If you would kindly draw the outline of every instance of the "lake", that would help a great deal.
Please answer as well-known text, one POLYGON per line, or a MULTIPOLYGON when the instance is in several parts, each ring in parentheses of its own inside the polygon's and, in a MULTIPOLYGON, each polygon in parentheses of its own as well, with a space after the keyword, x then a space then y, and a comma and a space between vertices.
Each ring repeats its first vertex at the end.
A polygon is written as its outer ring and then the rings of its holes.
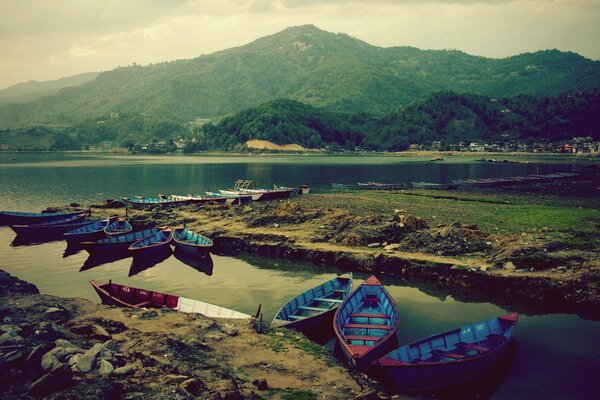
MULTIPOLYGON (((253 179, 263 188, 275 184, 290 186, 309 185, 316 194, 331 191, 330 182, 353 183, 357 181, 396 182, 408 181, 448 182, 452 179, 523 175, 530 173, 547 173, 577 169, 578 165, 566 163, 478 163, 468 156, 447 158, 444 162, 431 162, 428 157, 363 156, 141 156, 66 154, 14 154, 0 154, 0 210, 39 211, 49 206, 78 202, 84 205, 122 196, 195 193, 229 187, 237 179, 253 179)), ((250 314, 261 304, 265 319, 271 320, 281 305, 296 294, 343 272, 337 269, 244 255, 233 257, 212 255, 211 264, 191 267, 172 256, 153 265, 133 265, 130 258, 98 265, 90 264, 86 252, 65 255, 66 243, 62 241, 20 246, 9 227, 0 227, 0 268, 20 278, 33 283, 44 293, 100 301, 87 281, 91 279, 111 279, 116 282, 180 295, 213 303, 250 314)), ((470 390, 435 395, 442 398, 545 399, 591 398, 600 364, 600 322, 583 319, 577 315, 546 314, 542 315, 521 315, 517 330, 514 354, 500 373, 484 385, 474 385, 470 390)), ((380 277, 400 307, 401 320, 398 337, 404 343, 468 323, 509 312, 491 302, 467 303, 432 288, 380 277)), ((366 277, 356 276, 355 287, 366 277)))

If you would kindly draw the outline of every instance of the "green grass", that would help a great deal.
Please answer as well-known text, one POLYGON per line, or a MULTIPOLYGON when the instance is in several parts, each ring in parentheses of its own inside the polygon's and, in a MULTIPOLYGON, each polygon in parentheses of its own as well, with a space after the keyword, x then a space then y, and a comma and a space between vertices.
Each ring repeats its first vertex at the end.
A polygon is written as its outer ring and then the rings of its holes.
POLYGON ((270 398, 276 395, 279 395, 281 399, 286 400, 316 400, 318 395, 309 390, 298 390, 287 388, 285 389, 269 389, 265 397, 270 398))

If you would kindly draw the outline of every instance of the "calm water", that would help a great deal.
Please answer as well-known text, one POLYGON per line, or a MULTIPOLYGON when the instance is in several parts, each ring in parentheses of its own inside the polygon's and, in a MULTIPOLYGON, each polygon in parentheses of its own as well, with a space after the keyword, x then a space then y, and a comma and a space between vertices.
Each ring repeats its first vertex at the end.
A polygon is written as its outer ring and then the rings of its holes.
MULTIPOLYGON (((463 157, 433 164, 425 158, 361 157, 252 156, 248 157, 142 157, 62 155, 0 155, 0 209, 38 211, 50 205, 61 205, 75 201, 85 204, 113 197, 139 195, 154 196, 158 193, 187 193, 227 187, 237 178, 254 179, 260 186, 309 184, 316 192, 328 191, 330 182, 350 183, 365 180, 394 182, 422 180, 444 182, 457 178, 505 176, 570 170, 577 167, 571 165, 483 164, 471 162, 472 158, 463 157)), ((246 256, 234 257, 212 256, 212 264, 192 268, 172 256, 154 265, 133 265, 130 258, 93 266, 85 251, 65 256, 66 243, 61 241, 30 245, 19 245, 9 227, 0 227, 0 267, 21 278, 36 284, 42 292, 59 296, 82 297, 94 301, 99 300, 87 280, 110 278, 117 282, 181 295, 210 302, 251 314, 262 303, 265 319, 270 320, 282 304, 295 294, 343 272, 311 265, 246 256)), ((523 399, 540 398, 550 399, 591 398, 600 365, 600 322, 584 320, 574 315, 548 314, 532 316, 522 315, 519 323, 514 358, 489 386, 443 396, 458 398, 523 399)), ((424 291, 384 277, 383 282, 399 305, 401 316, 399 340, 405 342, 509 311, 490 303, 463 303, 442 292, 424 291)), ((355 285, 366 277, 358 276, 355 285)))

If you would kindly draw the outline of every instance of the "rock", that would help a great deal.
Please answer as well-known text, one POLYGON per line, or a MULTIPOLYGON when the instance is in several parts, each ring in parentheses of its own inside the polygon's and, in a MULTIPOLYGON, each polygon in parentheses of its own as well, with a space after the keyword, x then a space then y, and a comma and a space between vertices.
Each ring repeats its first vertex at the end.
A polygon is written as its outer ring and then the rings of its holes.
POLYGON ((95 337, 110 339, 111 335, 102 327, 96 324, 92 324, 91 327, 91 332, 95 337))
POLYGON ((205 387, 204 383, 198 378, 190 378, 180 383, 179 386, 180 387, 192 395, 196 397, 200 395, 201 392, 205 387))
POLYGON ((512 261, 509 261, 504 264, 503 268, 508 271, 515 271, 516 269, 516 267, 512 261))
POLYGON ((62 365, 62 364, 55 355, 53 351, 50 351, 42 356, 41 361, 41 366, 44 371, 50 371, 54 370, 62 365))
POLYGON ((395 251, 396 250, 401 247, 401 245, 396 243, 392 243, 384 247, 384 251, 391 252, 395 251))
POLYGON ((61 332, 59 327, 53 322, 42 321, 38 324, 34 330, 35 335, 42 339, 50 339, 57 338, 61 336, 61 332))
POLYGON ((100 364, 99 371, 100 375, 104 376, 108 376, 114 371, 114 367, 113 366, 110 362, 103 359, 101 361, 100 359, 100 364))
POLYGON ((381 244, 379 243, 371 243, 367 245, 367 247, 372 248, 376 248, 381 246, 381 244))
POLYGON ((14 330, 10 330, 1 335, 0 336, 0 345, 9 345, 17 343, 24 339, 14 330))
POLYGON ((63 389, 71 385, 73 376, 71 369, 67 366, 63 365, 38 379, 37 381, 33 382, 29 390, 29 396, 38 397, 63 389))
POLYGON ((13 332, 18 334, 18 333, 22 332, 22 330, 19 326, 7 325, 5 324, 0 326, 0 330, 6 333, 7 332, 13 332))
POLYGON ((148 311, 146 311, 139 316, 139 319, 142 320, 146 320, 155 319, 158 317, 158 313, 156 311, 152 310, 148 311))
POLYGON ((73 348, 77 347, 67 340, 63 339, 58 339, 54 342, 57 347, 69 348, 73 348))
POLYGON ((182 381, 190 378, 189 376, 185 375, 172 374, 168 374, 160 378, 161 380, 162 381, 166 383, 174 381, 182 381))
POLYGON ((102 344, 98 343, 91 348, 78 358, 76 364, 77 369, 82 372, 89 372, 92 368, 96 359, 97 354, 102 349, 102 344))
POLYGON ((65 310, 60 308, 54 307, 49 307, 45 312, 46 314, 55 313, 60 313, 65 312, 65 310))
POLYGON ((81 355, 82 354, 75 354, 71 356, 68 361, 67 364, 71 366, 76 366, 76 363, 77 361, 81 355))
POLYGON ((256 386, 258 390, 267 390, 268 388, 268 384, 266 378, 259 378, 261 379, 256 379, 251 382, 256 386))
POLYGON ((129 374, 135 371, 137 365, 133 364, 127 364, 124 366, 120 367, 113 370, 112 375, 120 376, 129 374))
POLYGON ((239 330, 229 325, 225 325, 219 328, 224 333, 232 337, 236 336, 239 334, 239 330))

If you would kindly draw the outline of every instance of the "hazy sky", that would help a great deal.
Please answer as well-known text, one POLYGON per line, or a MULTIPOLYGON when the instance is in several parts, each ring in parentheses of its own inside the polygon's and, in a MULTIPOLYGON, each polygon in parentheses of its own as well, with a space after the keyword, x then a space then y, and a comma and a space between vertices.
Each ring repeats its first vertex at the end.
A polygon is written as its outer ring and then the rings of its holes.
POLYGON ((303 0, 0 0, 0 88, 30 80, 51 80, 83 72, 107 70, 134 63, 145 64, 199 56, 250 42, 259 37, 275 33, 289 26, 311 24, 328 31, 345 33, 371 44, 384 47, 408 45, 424 49, 458 49, 471 54, 492 57, 504 57, 534 50, 554 48, 573 51, 595 60, 600 59, 600 0, 303 0))

